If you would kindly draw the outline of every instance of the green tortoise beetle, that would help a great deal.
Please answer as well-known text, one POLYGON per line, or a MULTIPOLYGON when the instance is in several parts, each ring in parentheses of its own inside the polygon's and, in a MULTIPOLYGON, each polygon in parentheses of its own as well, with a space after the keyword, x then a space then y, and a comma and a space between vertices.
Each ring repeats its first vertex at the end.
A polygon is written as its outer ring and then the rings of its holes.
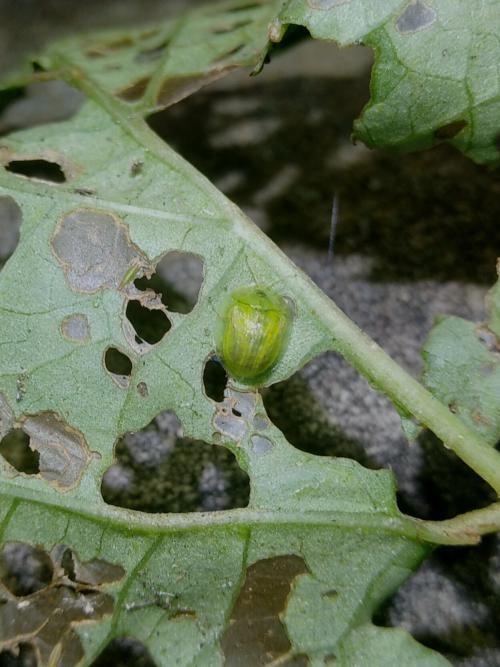
POLYGON ((258 386, 281 358, 287 347, 292 326, 293 312, 289 302, 283 297, 265 286, 255 285, 236 289, 229 296, 222 317, 217 343, 217 351, 226 370, 232 378, 247 385, 258 386))

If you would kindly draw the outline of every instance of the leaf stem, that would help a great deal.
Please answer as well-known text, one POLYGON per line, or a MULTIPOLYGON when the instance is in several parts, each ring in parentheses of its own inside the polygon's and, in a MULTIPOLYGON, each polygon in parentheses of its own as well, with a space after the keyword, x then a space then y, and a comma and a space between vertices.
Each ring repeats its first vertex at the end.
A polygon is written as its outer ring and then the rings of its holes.
POLYGON ((482 437, 467 426, 444 405, 398 364, 380 347, 360 330, 334 303, 329 310, 319 316, 327 322, 334 337, 333 346, 377 388, 389 397, 396 407, 403 408, 437 435, 446 447, 454 451, 466 464, 491 485, 500 496, 500 453, 488 444, 482 437))
POLYGON ((112 506, 103 503, 90 503, 85 499, 67 496, 63 502, 50 491, 28 488, 14 481, 7 481, 0 497, 0 503, 14 497, 14 509, 21 500, 71 515, 78 515, 100 524, 113 525, 115 529, 137 534, 154 536, 174 534, 178 532, 237 527, 247 530, 257 526, 283 526, 306 525, 310 527, 351 530, 366 532, 383 532, 415 540, 428 542, 439 545, 451 545, 460 546, 477 544, 483 536, 500 530, 500 502, 463 514, 448 520, 438 521, 421 520, 404 514, 391 515, 379 513, 316 511, 312 512, 250 508, 251 507, 213 512, 154 514, 112 506))
POLYGON ((440 544, 446 543, 445 540, 450 540, 449 543, 457 544, 457 542, 450 542, 456 539, 461 540, 461 544, 474 543, 478 543, 483 535, 499 531, 500 529, 500 503, 493 503, 487 507, 462 514, 448 520, 438 521, 425 521, 413 518, 413 520, 417 526, 417 530, 421 538, 427 540, 440 544))

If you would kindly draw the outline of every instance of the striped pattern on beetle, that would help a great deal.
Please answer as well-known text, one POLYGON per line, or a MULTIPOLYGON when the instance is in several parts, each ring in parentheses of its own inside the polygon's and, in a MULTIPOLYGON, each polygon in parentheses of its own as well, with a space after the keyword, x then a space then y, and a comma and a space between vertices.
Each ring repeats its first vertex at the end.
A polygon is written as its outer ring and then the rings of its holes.
POLYGON ((246 384, 256 386, 272 369, 282 356, 287 346, 292 324, 292 310, 284 298, 264 286, 255 286, 236 289, 231 293, 222 320, 222 326, 218 342, 218 352, 229 375, 235 379, 246 384))

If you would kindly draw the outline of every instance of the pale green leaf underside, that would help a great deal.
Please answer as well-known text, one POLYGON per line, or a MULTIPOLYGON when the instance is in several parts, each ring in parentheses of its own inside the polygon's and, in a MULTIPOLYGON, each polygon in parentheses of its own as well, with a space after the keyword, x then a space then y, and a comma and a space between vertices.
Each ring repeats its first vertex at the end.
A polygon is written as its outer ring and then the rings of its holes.
MULTIPOLYGON (((125 567, 126 579, 110 588, 115 597, 115 613, 104 621, 77 626, 89 664, 111 638, 128 634, 146 643, 158 665, 222 665, 231 614, 249 566, 265 559, 292 556, 303 560, 305 571, 290 582, 291 593, 281 616, 291 656, 306 655, 313 666, 334 655, 346 666, 365 664, 367 650, 376 664, 440 665, 448 662, 398 630, 379 629, 369 624, 372 611, 398 586, 429 549, 417 540, 416 526, 397 511, 393 475, 388 471, 368 471, 351 460, 319 458, 295 450, 271 423, 264 432, 269 445, 264 451, 255 447, 255 417, 265 415, 260 396, 240 390, 233 395, 250 406, 239 422, 240 438, 230 438, 214 419, 218 406, 203 393, 203 365, 215 348, 215 333, 226 294, 240 285, 274 285, 295 303, 296 313, 288 348, 267 382, 285 378, 322 350, 333 348, 335 344, 303 290, 315 290, 298 271, 232 204, 151 132, 140 117, 156 104, 126 101, 115 95, 117 82, 86 67, 72 45, 54 48, 44 56, 43 65, 82 89, 89 99, 72 120, 12 134, 0 141, 0 164, 44 158, 62 165, 67 181, 56 186, 20 176, 0 167, 0 196, 12 197, 23 213, 20 245, 0 274, 0 428, 7 431, 11 422, 42 413, 55 413, 62 423, 82 434, 90 453, 81 470, 81 481, 63 493, 38 476, 17 475, 2 459, 0 511, 2 542, 17 541, 43 545, 49 552, 55 544, 67 544, 84 560, 99 557, 125 567), (173 410, 182 422, 186 436, 228 446, 251 478, 251 497, 248 509, 205 515, 148 515, 106 506, 99 492, 103 473, 113 461, 113 445, 124 432, 140 429, 165 408, 173 410), (188 315, 169 313, 172 327, 163 340, 153 348, 139 349, 124 330, 124 309, 131 292, 110 270, 116 264, 125 275, 130 267, 104 233, 105 228, 119 230, 129 238, 128 249, 151 264, 170 251, 190 252, 204 258, 204 280, 196 308, 188 315), (75 217, 90 224, 103 255, 97 269, 109 282, 90 290, 82 287, 96 271, 95 256, 82 274, 61 262, 60 232, 75 217), (111 344, 126 352, 134 364, 128 388, 118 385, 104 368, 103 353, 111 344), (65 337, 63 323, 76 315, 87 324, 87 336, 80 341, 65 337), (174 604, 167 609, 153 603, 158 590, 173 596, 174 604), (146 384, 147 396, 137 389, 146 384)), ((189 32, 189 16, 169 29, 172 41, 189 32)), ((220 22, 230 8, 228 2, 215 18, 220 22)), ((90 248, 82 244, 78 258, 85 259, 90 248)), ((179 63, 168 75, 184 74, 179 63)), ((203 73, 208 67, 202 57, 197 68, 203 73)))
POLYGON ((489 310, 487 323, 478 325, 461 318, 448 316, 440 319, 433 328, 423 348, 425 367, 423 379, 425 385, 469 426, 481 434, 485 440, 494 446, 500 439, 500 289, 500 281, 490 290, 487 300, 489 310))
MULTIPOLYGON (((265 559, 294 555, 305 562, 304 570, 293 578, 291 591, 281 621, 290 645, 288 664, 324 665, 335 656, 342 667, 370 665, 408 665, 436 667, 449 664, 441 656, 421 646, 401 630, 377 628, 370 623, 370 614, 387 594, 399 585, 425 554, 425 548, 403 538, 356 530, 326 527, 290 526, 276 530, 275 526, 244 528, 237 526, 207 526, 204 530, 175 532, 164 528, 142 533, 111 525, 106 521, 89 520, 62 509, 51 508, 32 502, 16 502, 14 507, 4 495, 0 506, 5 517, 2 523, 2 541, 36 543, 50 550, 55 543, 69 545, 85 560, 97 557, 123 566, 128 574, 121 582, 107 588, 115 597, 115 613, 101 622, 76 626, 86 653, 85 664, 89 664, 114 636, 133 637, 145 643, 157 665, 254 665, 268 662, 253 662, 244 631, 239 637, 240 647, 229 647, 225 634, 247 568, 265 559), (309 656, 309 663, 293 663, 294 656, 309 656), (170 600, 164 605, 158 600, 170 600)), ((256 618, 248 617, 249 621, 262 622, 256 611, 256 618)), ((278 650, 273 659, 281 657, 278 650)))
POLYGON ((498 137, 500 133, 500 76, 498 65, 500 58, 500 2, 495 0, 374 0, 368 3, 363 0, 288 0, 278 18, 282 24, 297 24, 307 26, 313 37, 337 41, 341 46, 361 42, 374 48, 375 58, 371 86, 371 99, 354 128, 354 135, 369 146, 406 151, 429 147, 446 139, 476 162, 494 165, 499 163, 498 137))

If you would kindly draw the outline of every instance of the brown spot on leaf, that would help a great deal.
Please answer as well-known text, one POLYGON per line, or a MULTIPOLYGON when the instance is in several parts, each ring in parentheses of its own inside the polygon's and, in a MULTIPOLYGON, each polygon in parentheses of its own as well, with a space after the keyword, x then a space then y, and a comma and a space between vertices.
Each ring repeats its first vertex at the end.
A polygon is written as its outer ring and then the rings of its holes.
POLYGON ((9 571, 9 560, 5 557, 6 551, 25 547, 30 552, 26 557, 36 558, 46 571, 45 580, 26 591, 18 588, 16 593, 12 594, 12 588, 3 595, 5 601, 0 607, 0 648, 16 652, 22 642, 31 644, 35 652, 38 664, 54 667, 72 667, 80 662, 84 656, 83 647, 73 627, 82 622, 97 621, 106 615, 112 613, 114 605, 113 598, 99 589, 101 585, 122 579, 126 571, 121 567, 96 558, 83 564, 76 554, 66 547, 59 544, 54 550, 52 557, 42 550, 18 543, 8 543, 3 550, 1 563, 5 573, 2 579, 12 581, 12 575, 9 571), (58 555, 64 556, 59 560, 58 555))
POLYGON ((144 164, 145 163, 141 160, 137 160, 132 163, 130 170, 131 177, 135 177, 141 174, 143 170, 144 164))
POLYGON ((22 429, 30 438, 30 448, 39 452, 39 460, 40 476, 59 491, 66 491, 76 486, 80 481, 84 471, 91 459, 92 455, 82 434, 65 423, 54 412, 45 412, 38 415, 26 417, 22 421, 22 429))
POLYGON ((436 21, 437 15, 436 11, 421 0, 412 0, 399 16, 396 21, 397 29, 404 34, 409 34, 427 28, 436 21))
POLYGON ((54 254, 62 265, 69 285, 74 291, 92 293, 104 288, 120 289, 124 276, 132 265, 148 267, 147 259, 131 241, 126 227, 117 217, 108 212, 86 208, 80 208, 66 214, 57 225, 52 242, 54 254))
POLYGON ((262 456, 266 454, 273 449, 273 444, 269 439, 259 435, 253 435, 251 438, 252 448, 254 452, 257 456, 262 456))
POLYGON ((235 66, 231 65, 229 66, 216 68, 204 74, 188 75, 185 76, 171 77, 165 80, 159 92, 157 100, 159 106, 163 107, 167 107, 176 103, 194 93, 201 88, 218 79, 224 76, 232 70, 235 66))
POLYGON ((90 339, 90 330, 87 316, 83 314, 71 314, 64 318, 61 324, 61 334, 67 339, 73 342, 83 343, 90 339))
POLYGON ((436 139, 443 140, 451 139, 453 138, 466 127, 468 123, 464 120, 456 120, 445 125, 437 129, 434 134, 436 139))
POLYGON ((116 92, 116 96, 123 100, 127 102, 135 102, 140 100, 143 96, 151 79, 150 77, 143 77, 127 87, 116 92))
POLYGON ((491 426, 491 421, 484 415, 482 413, 479 409, 475 409, 472 413, 472 417, 475 422, 480 425, 491 426))
POLYGON ((245 581, 232 611, 228 626, 221 639, 221 645, 225 658, 225 667, 253 667, 270 663, 276 661, 288 667, 306 667, 309 663, 307 656, 292 654, 291 644, 279 615, 284 611, 295 578, 309 572, 303 559, 295 555, 287 555, 257 561, 247 569, 245 581))
POLYGON ((0 146, 0 165, 12 172, 23 177, 51 183, 62 183, 75 177, 80 172, 81 168, 61 153, 50 149, 43 150, 37 153, 23 154, 17 153, 6 146, 0 146))
POLYGON ((143 397, 147 397, 149 393, 147 385, 145 382, 139 382, 137 386, 137 390, 139 394, 143 397))

